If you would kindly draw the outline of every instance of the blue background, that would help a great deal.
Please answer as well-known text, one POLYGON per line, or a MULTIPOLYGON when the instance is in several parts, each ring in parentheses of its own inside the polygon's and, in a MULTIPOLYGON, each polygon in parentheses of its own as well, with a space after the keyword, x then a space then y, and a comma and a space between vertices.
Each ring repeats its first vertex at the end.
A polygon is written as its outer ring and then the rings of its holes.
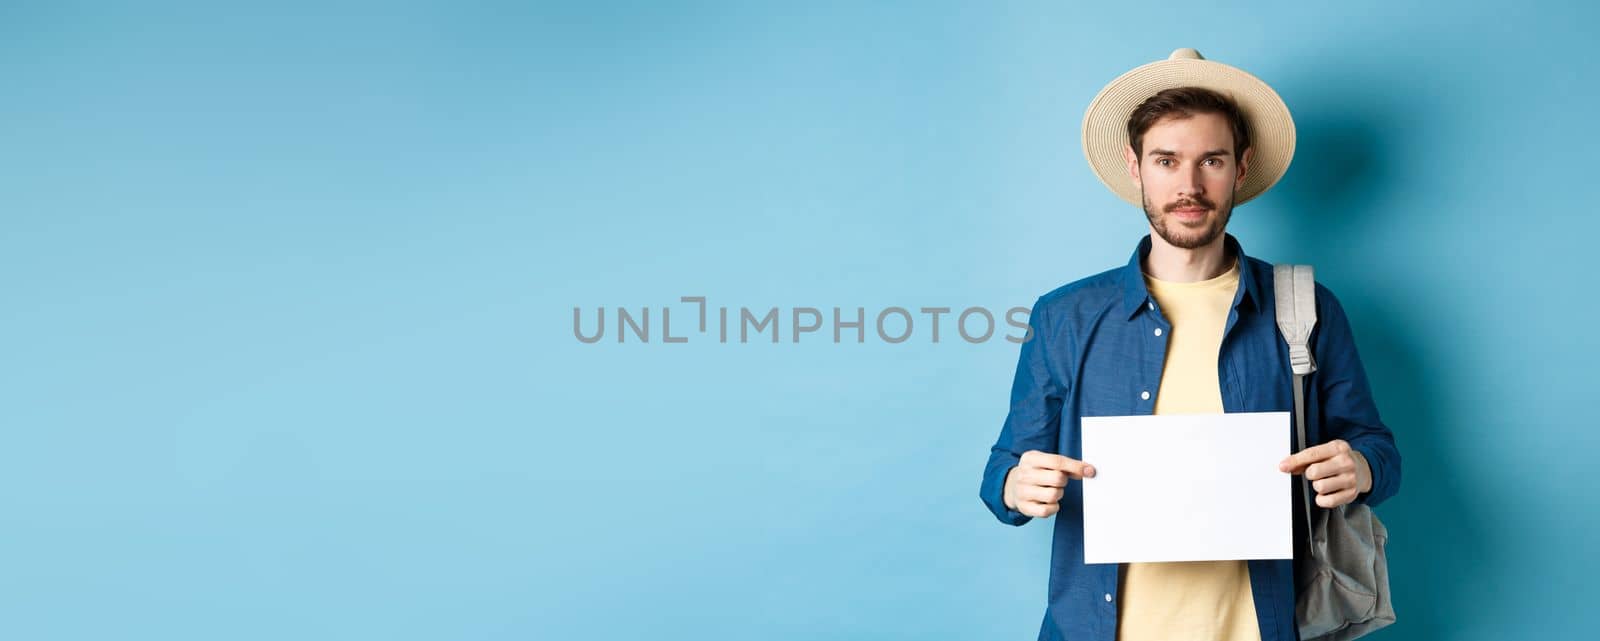
POLYGON ((1384 506, 1399 622, 1375 639, 1573 638, 1594 630, 1595 519, 1594 223, 1597 74, 1591 33, 1600 11, 1557 2, 1417 4, 1384 0, 1295 9, 1279 3, 803 3, 515 3, 172 5, 5 4, 0 10, 0 336, 0 636, 13 639, 749 639, 1033 639, 1045 604, 1049 522, 1003 527, 976 498, 983 462, 1004 417, 1017 345, 956 341, 947 316, 937 345, 923 325, 907 343, 832 344, 829 326, 796 342, 721 343, 693 333, 691 295, 731 308, 1024 306, 1053 287, 1125 262, 1147 225, 1091 176, 1078 145, 1083 107, 1116 74, 1185 46, 1255 73, 1278 89, 1298 120, 1299 153, 1275 190, 1236 211, 1230 230, 1258 258, 1311 263, 1348 309, 1382 411, 1405 457, 1402 492, 1384 506), (652 307, 651 343, 575 340, 572 309, 652 307), (665 305, 688 344, 661 344, 658 321, 665 305))

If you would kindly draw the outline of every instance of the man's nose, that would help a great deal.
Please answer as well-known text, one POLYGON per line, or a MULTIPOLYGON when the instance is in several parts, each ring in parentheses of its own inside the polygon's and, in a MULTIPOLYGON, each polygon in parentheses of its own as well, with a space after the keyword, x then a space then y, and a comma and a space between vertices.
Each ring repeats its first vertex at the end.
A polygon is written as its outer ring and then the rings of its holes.
POLYGON ((1189 198, 1203 195, 1205 191, 1204 185, 1200 171, 1196 169, 1185 174, 1181 185, 1179 196, 1189 198))

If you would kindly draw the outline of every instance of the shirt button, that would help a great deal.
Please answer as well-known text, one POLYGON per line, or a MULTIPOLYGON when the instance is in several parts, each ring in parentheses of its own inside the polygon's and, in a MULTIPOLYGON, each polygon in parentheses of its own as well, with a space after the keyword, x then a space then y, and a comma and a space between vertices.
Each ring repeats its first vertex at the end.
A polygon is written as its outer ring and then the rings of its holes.
POLYGON ((1149 392, 1147 391, 1142 391, 1140 396, 1142 400, 1148 400, 1150 396, 1149 392))
POLYGON ((1147 305, 1149 309, 1153 310, 1154 308, 1153 302, 1147 302, 1147 305))
POLYGON ((1113 599, 1112 595, 1110 593, 1106 593, 1104 596, 1105 601, 1110 603, 1113 599))
POLYGON ((1162 330, 1161 328, 1157 328, 1155 329, 1154 330, 1154 335, 1158 337, 1162 335, 1162 330))

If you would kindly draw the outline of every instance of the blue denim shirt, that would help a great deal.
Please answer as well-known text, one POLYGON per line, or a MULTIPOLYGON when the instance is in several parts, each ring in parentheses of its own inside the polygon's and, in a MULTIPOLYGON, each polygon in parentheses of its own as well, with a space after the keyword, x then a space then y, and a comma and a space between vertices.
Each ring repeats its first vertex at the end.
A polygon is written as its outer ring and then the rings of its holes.
MULTIPOLYGON (((1033 334, 1022 345, 1011 393, 1010 409, 989 456, 980 488, 980 498, 1001 522, 1018 527, 1032 518, 1006 507, 1002 495, 1005 476, 1027 450, 1040 450, 1081 460, 1080 417, 1153 414, 1172 326, 1146 287, 1141 264, 1153 245, 1147 234, 1125 265, 1062 286, 1038 298, 1029 315, 1033 334)), ((1313 445, 1341 438, 1367 458, 1373 477, 1372 489, 1355 500, 1374 507, 1397 492, 1401 476, 1401 460, 1390 430, 1380 421, 1347 317, 1334 294, 1320 283, 1314 287, 1318 321, 1309 340, 1318 369, 1306 378, 1307 439, 1313 445)), ((1224 330, 1218 361, 1220 391, 1225 412, 1294 411, 1288 349, 1276 326, 1273 265, 1245 255, 1236 238, 1227 233, 1224 240, 1229 256, 1239 256, 1240 280, 1224 330)), ((1119 563, 1084 564, 1081 483, 1068 482, 1054 524, 1047 606, 1038 639, 1114 641, 1117 626, 1119 563)), ((1262 641, 1296 640, 1294 563, 1290 560, 1251 560, 1247 562, 1262 641)), ((1297 476, 1284 475, 1284 492, 1291 496, 1295 515, 1303 514, 1297 476)), ((1304 554, 1306 529, 1301 517, 1294 528, 1296 554, 1304 554)), ((1294 446, 1292 422, 1285 430, 1286 452, 1294 446)))

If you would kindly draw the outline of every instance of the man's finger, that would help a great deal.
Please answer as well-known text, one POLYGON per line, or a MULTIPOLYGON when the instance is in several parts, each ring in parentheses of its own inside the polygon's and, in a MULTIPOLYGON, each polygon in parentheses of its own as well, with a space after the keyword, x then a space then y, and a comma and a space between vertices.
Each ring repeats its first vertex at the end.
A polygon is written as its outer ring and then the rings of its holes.
POLYGON ((1337 475, 1329 478, 1316 480, 1311 483, 1314 490, 1320 494, 1328 494, 1340 490, 1350 488, 1354 488, 1356 482, 1353 476, 1337 475))
POLYGON ((1331 455, 1328 448, 1329 444, 1321 444, 1303 450, 1287 457, 1280 466, 1281 470, 1297 474, 1303 471, 1306 466, 1324 459, 1331 455))
POLYGON ((1347 451, 1348 446, 1341 440, 1322 444, 1307 448, 1286 458, 1279 466, 1280 471, 1296 474, 1301 473, 1305 467, 1311 464, 1331 457, 1343 451, 1347 451))
POLYGON ((1066 486, 1069 477, 1066 473, 1050 469, 1036 468, 1027 475, 1026 481, 1034 485, 1047 487, 1062 488, 1066 486))
POLYGON ((1303 472, 1307 480, 1315 480, 1332 477, 1347 473, 1352 473, 1356 470, 1352 459, 1336 463, 1341 455, 1336 454, 1333 458, 1315 463, 1307 467, 1303 472))
POLYGON ((1049 455, 1044 457, 1040 457, 1037 462, 1040 467, 1064 472, 1072 478, 1094 477, 1094 470, 1092 466, 1078 460, 1059 455, 1049 455))
POLYGON ((1023 499, 1038 502, 1046 502, 1051 503, 1059 501, 1062 498, 1063 494, 1060 488, 1056 488, 1039 486, 1024 486, 1019 492, 1023 499))
POLYGON ((1318 494, 1315 500, 1318 505, 1327 508, 1332 508, 1352 501, 1357 494, 1354 488, 1342 490, 1333 494, 1318 494))
POLYGON ((1053 516, 1059 509, 1059 505, 1052 503, 1026 502, 1020 505, 1018 511, 1030 516, 1042 518, 1053 516))
MULTIPOLYGON (((1053 500, 1042 500, 1026 499, 1025 496, 1022 500, 1022 505, 1029 505, 1040 510, 1043 508, 1061 508, 1061 504, 1059 504, 1053 500)), ((1018 510, 1018 512, 1022 512, 1022 510, 1018 510)))

